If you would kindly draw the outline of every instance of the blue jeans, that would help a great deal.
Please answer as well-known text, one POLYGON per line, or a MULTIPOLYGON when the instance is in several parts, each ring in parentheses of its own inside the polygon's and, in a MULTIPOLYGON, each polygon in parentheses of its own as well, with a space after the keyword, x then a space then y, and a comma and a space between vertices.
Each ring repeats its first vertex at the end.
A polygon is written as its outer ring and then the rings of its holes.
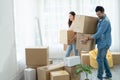
POLYGON ((73 50, 75 56, 78 56, 78 50, 76 48, 76 41, 72 44, 68 45, 66 52, 66 57, 69 57, 72 50, 73 50))
POLYGON ((103 73, 105 69, 106 77, 107 77, 111 78, 112 76, 108 62, 106 58, 107 52, 109 48, 101 48, 103 49, 98 49, 97 61, 98 65, 98 72, 97 77, 101 80, 102 80, 103 76, 103 73))

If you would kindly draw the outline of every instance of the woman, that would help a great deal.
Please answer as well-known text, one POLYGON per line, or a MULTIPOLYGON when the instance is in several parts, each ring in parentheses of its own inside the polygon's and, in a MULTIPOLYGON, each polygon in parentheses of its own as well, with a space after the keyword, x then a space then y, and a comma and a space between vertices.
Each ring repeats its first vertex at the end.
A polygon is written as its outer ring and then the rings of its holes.
MULTIPOLYGON (((76 50, 76 32, 73 37, 69 42, 73 44, 69 44, 66 51, 66 57, 69 57, 72 50, 73 50, 75 56, 78 56, 78 50, 76 50), (74 42, 74 43, 71 42, 75 41, 74 42)), ((76 14, 74 14, 76 13, 72 11, 70 12, 69 13, 69 18, 68 23, 69 29, 73 30, 72 29, 72 26, 71 25, 74 20, 76 14)))

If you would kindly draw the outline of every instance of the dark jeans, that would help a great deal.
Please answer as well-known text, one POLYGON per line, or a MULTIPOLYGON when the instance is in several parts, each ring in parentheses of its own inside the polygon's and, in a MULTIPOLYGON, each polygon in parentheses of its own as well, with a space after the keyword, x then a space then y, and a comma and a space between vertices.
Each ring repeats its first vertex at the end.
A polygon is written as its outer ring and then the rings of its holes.
POLYGON ((109 48, 101 48, 103 49, 98 49, 97 61, 98 65, 98 72, 97 77, 101 80, 102 80, 103 76, 103 73, 105 69, 106 77, 112 77, 112 76, 108 62, 106 58, 107 52, 109 48))

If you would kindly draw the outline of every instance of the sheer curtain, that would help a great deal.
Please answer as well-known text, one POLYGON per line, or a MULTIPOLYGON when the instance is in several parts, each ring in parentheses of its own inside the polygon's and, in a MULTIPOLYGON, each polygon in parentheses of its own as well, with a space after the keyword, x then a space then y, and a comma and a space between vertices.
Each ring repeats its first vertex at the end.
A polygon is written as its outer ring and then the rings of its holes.
POLYGON ((67 23, 68 17, 68 13, 71 11, 75 11, 77 15, 78 14, 85 15, 96 16, 95 11, 94 11, 96 6, 99 5, 104 6, 105 10, 105 11, 107 15, 111 21, 112 29, 112 38, 113 42, 111 47, 110 50, 113 51, 120 51, 120 43, 119 41, 120 37, 119 30, 118 9, 119 9, 118 5, 116 5, 118 0, 110 0, 112 1, 106 0, 50 0, 40 0, 40 5, 39 9, 40 13, 39 14, 40 22, 40 26, 42 33, 42 37, 43 45, 48 45, 50 48, 50 57, 64 57, 65 53, 64 51, 63 53, 63 45, 59 43, 59 33, 60 29, 67 29, 68 27, 67 23))
POLYGON ((17 48, 17 54, 18 60, 22 59, 25 55, 24 50, 25 47, 34 46, 41 46, 41 42, 43 46, 49 46, 50 50, 50 57, 60 58, 65 56, 65 52, 63 50, 63 45, 59 43, 59 31, 62 29, 67 29, 68 27, 67 23, 68 19, 68 14, 70 11, 74 11, 77 13, 75 14, 83 15, 96 16, 95 12, 94 10, 97 5, 101 5, 105 7, 105 11, 108 17, 110 18, 112 27, 112 38, 113 42, 111 47, 110 50, 115 51, 120 51, 120 43, 119 38, 120 40, 119 16, 119 7, 118 2, 120 0, 110 0, 112 1, 106 0, 29 0, 15 0, 15 29, 17 48))

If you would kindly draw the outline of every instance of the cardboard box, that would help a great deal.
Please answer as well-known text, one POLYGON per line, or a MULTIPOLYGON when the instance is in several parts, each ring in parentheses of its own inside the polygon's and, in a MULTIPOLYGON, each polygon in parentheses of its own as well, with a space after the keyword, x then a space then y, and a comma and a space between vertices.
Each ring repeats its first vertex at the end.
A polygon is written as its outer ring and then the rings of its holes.
POLYGON ((69 57, 66 57, 64 60, 64 62, 65 66, 69 66, 70 67, 74 66, 78 64, 80 64, 80 57, 78 56, 73 56, 69 57))
POLYGON ((48 47, 42 47, 38 48, 27 48, 25 49, 26 53, 26 65, 31 66, 44 66, 48 65, 48 60, 49 62, 48 55, 48 47))
POLYGON ((88 34, 94 34, 96 31, 98 20, 98 18, 96 17, 87 16, 83 15, 77 15, 76 14, 75 19, 71 26, 72 26, 74 32, 78 32, 88 34))
POLYGON ((79 49, 78 53, 79 52, 80 59, 81 59, 81 55, 84 54, 88 54, 90 52, 88 51, 80 51, 79 49))
MULTIPOLYGON (((35 65, 37 66, 31 65, 27 65, 27 68, 31 68, 36 69, 39 67, 43 67, 40 65, 35 65)), ((53 60, 51 59, 49 59, 48 64, 48 65, 53 64, 53 60)))
POLYGON ((70 76, 70 80, 80 80, 80 74, 76 74, 76 72, 75 72, 77 68, 76 66, 70 67, 65 66, 64 69, 68 72, 70 76))
POLYGON ((35 66, 27 65, 27 68, 31 68, 36 69, 39 67, 42 67, 40 66, 35 66))
POLYGON ((86 65, 90 65, 90 60, 89 53, 85 54, 83 54, 85 53, 81 54, 81 60, 82 64, 86 65))
POLYGON ((77 33, 77 39, 76 48, 81 51, 89 51, 94 49, 95 47, 95 41, 93 40, 88 40, 86 44, 82 43, 81 40, 89 36, 91 36, 91 34, 85 34, 77 33))
MULTIPOLYGON (((72 43, 69 43, 69 39, 70 41, 73 37, 75 33, 71 30, 60 30, 60 43, 65 44, 70 44, 72 43)), ((73 42, 74 42, 73 40, 72 44, 73 42)))
POLYGON ((64 68, 64 63, 57 63, 59 64, 54 64, 42 67, 37 68, 37 70, 38 80, 50 80, 50 72, 53 71, 57 71, 65 69, 64 68))
POLYGON ((112 52, 113 62, 114 65, 119 65, 120 63, 120 52, 112 52))
POLYGON ((68 72, 64 70, 59 70, 61 71, 56 71, 50 72, 51 78, 51 80, 70 80, 69 77, 69 73, 68 72))

